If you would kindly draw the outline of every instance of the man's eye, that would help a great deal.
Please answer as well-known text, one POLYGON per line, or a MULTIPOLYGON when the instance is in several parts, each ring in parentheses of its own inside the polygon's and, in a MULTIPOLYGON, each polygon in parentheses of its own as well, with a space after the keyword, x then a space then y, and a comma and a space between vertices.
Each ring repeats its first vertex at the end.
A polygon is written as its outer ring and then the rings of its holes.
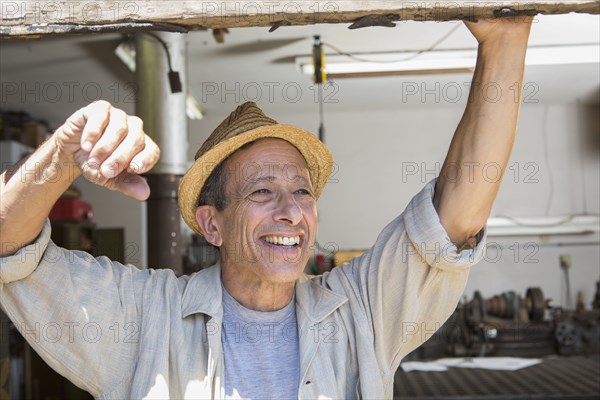
POLYGON ((307 189, 300 189, 296 191, 297 194, 304 195, 312 195, 311 191, 307 189))
POLYGON ((264 202, 268 201, 272 198, 272 194, 273 194, 271 190, 264 188, 253 191, 249 196, 249 200, 259 202, 264 202))

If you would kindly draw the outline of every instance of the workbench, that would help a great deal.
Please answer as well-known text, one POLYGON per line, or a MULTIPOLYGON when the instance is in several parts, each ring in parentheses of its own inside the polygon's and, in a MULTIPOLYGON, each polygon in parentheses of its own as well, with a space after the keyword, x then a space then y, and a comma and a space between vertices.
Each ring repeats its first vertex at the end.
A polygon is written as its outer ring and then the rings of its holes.
POLYGON ((495 399, 591 399, 596 400, 600 399, 600 355, 586 356, 562 357, 556 356, 544 358, 541 364, 514 371, 500 371, 480 369, 451 368, 442 372, 424 372, 418 371, 404 372, 401 368, 396 372, 394 384, 394 399, 413 399, 495 399))

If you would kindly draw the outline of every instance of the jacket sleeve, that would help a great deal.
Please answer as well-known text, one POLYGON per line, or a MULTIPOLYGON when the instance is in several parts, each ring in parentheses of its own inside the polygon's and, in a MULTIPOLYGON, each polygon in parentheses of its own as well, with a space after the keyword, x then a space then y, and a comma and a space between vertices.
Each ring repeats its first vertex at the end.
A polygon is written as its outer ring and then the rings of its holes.
POLYGON ((105 257, 95 258, 84 252, 66 250, 55 245, 50 239, 50 224, 48 220, 36 240, 13 255, 0 259, 0 305, 32 347, 53 369, 93 395, 99 397, 103 389, 115 387, 129 375, 136 362, 140 323, 135 291, 136 281, 145 280, 146 271, 111 261, 105 257))
POLYGON ((402 358, 432 336, 450 316, 459 302, 466 284, 470 267, 482 259, 485 242, 485 230, 478 234, 476 248, 463 250, 459 253, 456 246, 451 242, 440 221, 432 201, 435 185, 435 179, 412 199, 404 212, 385 227, 370 250, 340 268, 337 272, 345 282, 346 292, 357 301, 361 313, 372 330, 376 355, 383 374, 393 374, 398 367, 402 358))

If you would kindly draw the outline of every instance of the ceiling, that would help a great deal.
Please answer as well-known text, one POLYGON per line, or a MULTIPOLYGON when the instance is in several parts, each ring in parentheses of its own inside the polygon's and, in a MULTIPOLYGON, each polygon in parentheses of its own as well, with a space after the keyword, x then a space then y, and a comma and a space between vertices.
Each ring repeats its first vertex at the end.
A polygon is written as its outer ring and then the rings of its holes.
MULTIPOLYGON (((427 49, 461 22, 408 22, 398 22, 395 28, 373 27, 350 31, 346 25, 329 25, 282 27, 270 34, 266 28, 232 28, 222 44, 216 43, 210 31, 196 31, 188 34, 188 80, 190 91, 201 103, 207 114, 233 109, 235 104, 248 100, 256 100, 270 112, 297 110, 317 110, 314 88, 309 78, 301 74, 294 62, 294 57, 311 54, 312 35, 319 34, 324 42, 332 44, 346 52, 357 53, 421 50, 427 49)), ((133 113, 134 101, 132 84, 135 77, 112 52, 123 36, 116 34, 52 37, 35 41, 0 41, 0 70, 2 83, 1 108, 26 111, 57 126, 69 113, 100 96, 119 105, 133 113)), ((470 74, 339 79, 326 92, 326 110, 347 111, 401 107, 449 107, 462 106, 466 99, 470 74), (429 89, 448 85, 465 90, 457 99, 455 91, 451 100, 430 95, 423 99, 419 96, 406 96, 407 84, 429 89)), ((530 83, 531 99, 541 103, 597 102, 600 74, 598 64, 576 65, 532 66, 527 70, 526 81, 530 83)), ((532 31, 530 46, 572 45, 581 43, 600 45, 600 15, 571 14, 567 15, 538 17, 532 31)), ((464 26, 460 26, 436 49, 474 49, 477 43, 464 26)))

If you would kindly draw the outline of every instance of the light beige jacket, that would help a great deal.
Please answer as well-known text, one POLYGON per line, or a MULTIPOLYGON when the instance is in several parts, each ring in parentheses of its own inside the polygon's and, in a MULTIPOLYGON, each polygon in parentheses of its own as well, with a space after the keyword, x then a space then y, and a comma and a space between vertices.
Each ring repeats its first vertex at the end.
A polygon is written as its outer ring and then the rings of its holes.
MULTIPOLYGON (((180 398, 224 398, 223 359, 220 330, 222 319, 220 265, 177 279, 170 270, 143 270, 113 262, 103 257, 96 259, 85 253, 61 249, 50 241, 50 227, 48 222, 37 240, 12 256, 0 260, 0 297, 2 307, 34 348, 54 369, 99 399, 180 398)), ((298 397, 302 399, 392 398, 394 374, 402 358, 430 337, 452 313, 463 291, 470 266, 481 258, 484 240, 474 249, 457 252, 440 223, 432 204, 433 181, 411 201, 405 212, 387 226, 367 253, 347 264, 321 276, 301 276, 296 285, 296 307, 299 333, 301 378, 298 397)))

